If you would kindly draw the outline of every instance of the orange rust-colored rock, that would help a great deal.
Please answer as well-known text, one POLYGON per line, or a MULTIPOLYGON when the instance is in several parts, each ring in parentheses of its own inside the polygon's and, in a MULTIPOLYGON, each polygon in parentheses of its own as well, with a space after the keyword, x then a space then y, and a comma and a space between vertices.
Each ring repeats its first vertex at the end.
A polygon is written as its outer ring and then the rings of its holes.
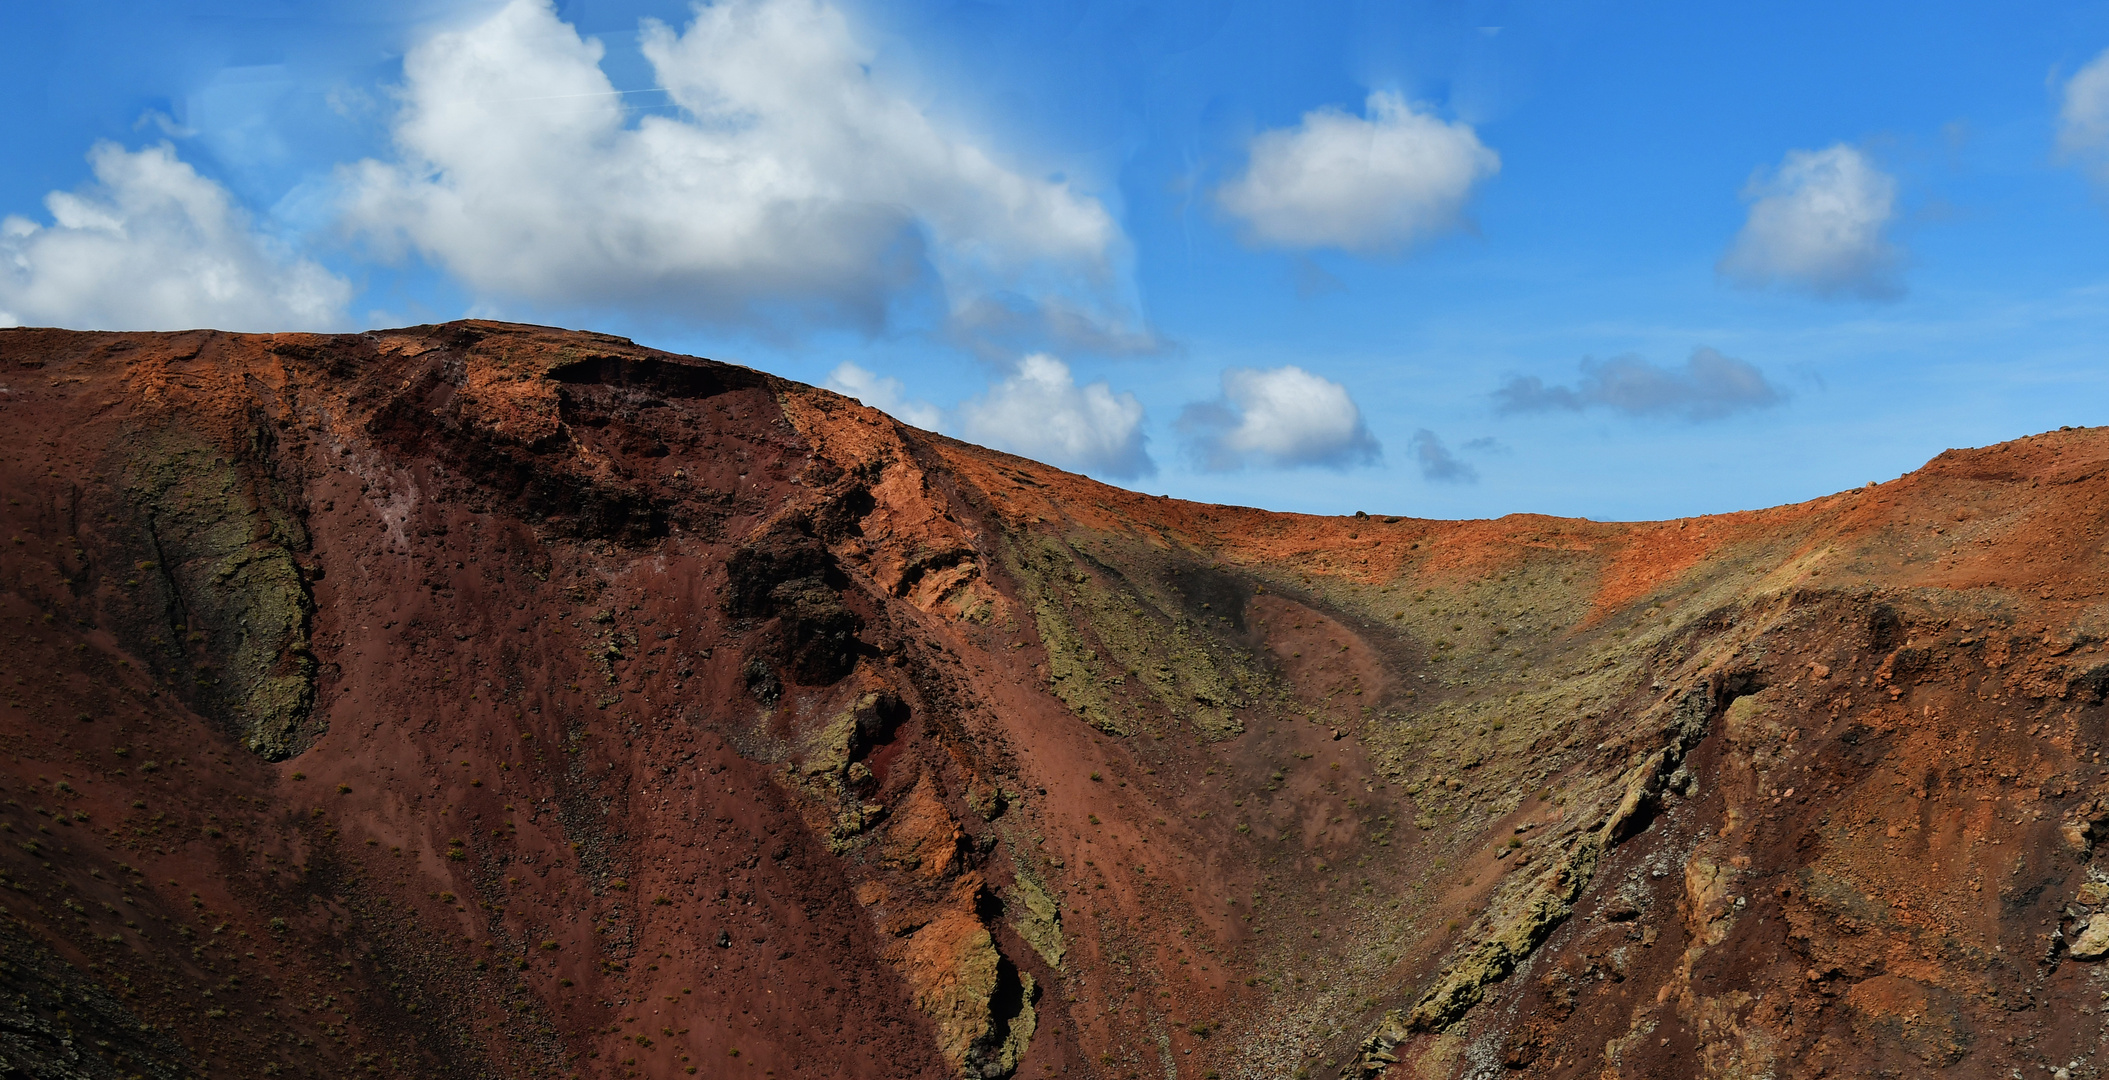
POLYGON ((0 1021, 12 1067, 46 1076, 1429 1076, 2088 1075, 2099 1038, 2099 920, 2109 920, 2109 765, 2109 431, 2067 430, 1940 457, 1906 478, 1792 506, 1657 523, 1292 516, 1143 496, 914 429, 827 392, 598 335, 470 321, 346 336, 0 332, 0 690, 0 1021))

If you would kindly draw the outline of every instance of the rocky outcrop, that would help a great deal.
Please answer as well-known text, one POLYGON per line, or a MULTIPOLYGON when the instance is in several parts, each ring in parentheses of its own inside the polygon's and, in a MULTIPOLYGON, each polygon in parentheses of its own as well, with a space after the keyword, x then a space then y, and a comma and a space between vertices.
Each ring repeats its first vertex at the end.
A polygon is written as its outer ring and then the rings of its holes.
POLYGON ((111 467, 120 479, 113 489, 93 489, 87 500, 88 530, 110 541, 106 565, 81 570, 81 590, 102 586, 101 605, 132 647, 200 711, 216 717, 253 752, 269 760, 283 760, 303 750, 316 733, 306 728, 314 695, 315 663, 309 640, 310 590, 300 559, 309 545, 295 497, 274 474, 281 466, 270 417, 253 416, 237 434, 251 453, 228 448, 187 427, 164 423, 130 432, 111 467))

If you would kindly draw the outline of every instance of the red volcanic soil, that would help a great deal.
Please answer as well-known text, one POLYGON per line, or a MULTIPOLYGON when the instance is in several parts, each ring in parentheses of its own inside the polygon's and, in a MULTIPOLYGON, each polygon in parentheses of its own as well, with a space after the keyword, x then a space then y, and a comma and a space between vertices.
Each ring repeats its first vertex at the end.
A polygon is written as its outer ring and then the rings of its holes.
POLYGON ((1477 522, 1287 515, 1146 497, 913 429, 831 393, 605 336, 473 321, 349 336, 0 332, 0 689, 0 1059, 22 1076, 1434 1076, 2095 1075, 2109 883, 2093 852, 2109 823, 2104 721, 2109 434, 2072 430, 1942 457, 1905 479, 1795 506, 1674 522, 1612 524, 1523 516, 1477 522))

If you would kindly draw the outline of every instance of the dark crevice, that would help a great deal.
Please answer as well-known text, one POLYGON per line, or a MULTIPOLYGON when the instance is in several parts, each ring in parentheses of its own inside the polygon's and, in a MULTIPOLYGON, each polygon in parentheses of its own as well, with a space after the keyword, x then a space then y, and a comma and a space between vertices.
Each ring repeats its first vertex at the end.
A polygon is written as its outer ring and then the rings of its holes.
POLYGON ((558 382, 576 385, 595 385, 645 388, 662 397, 680 399, 703 399, 740 389, 750 389, 763 385, 766 379, 761 373, 728 365, 708 363, 684 363, 644 357, 612 355, 596 355, 563 364, 551 370, 548 376, 558 382))

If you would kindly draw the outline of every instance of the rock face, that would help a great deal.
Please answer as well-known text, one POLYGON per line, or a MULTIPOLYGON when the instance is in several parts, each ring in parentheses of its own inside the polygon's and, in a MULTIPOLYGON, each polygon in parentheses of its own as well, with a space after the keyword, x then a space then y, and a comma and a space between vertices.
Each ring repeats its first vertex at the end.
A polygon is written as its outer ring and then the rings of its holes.
POLYGON ((909 428, 831 393, 602 336, 476 321, 334 337, 0 331, 0 689, 0 1061, 25 1076, 1388 1076, 2091 1075, 2098 959, 2109 954, 2109 770, 2101 763, 2109 688, 2109 431, 2073 430, 1941 457, 1907 478, 1795 506, 1677 522, 1321 518, 1153 499, 909 428))

